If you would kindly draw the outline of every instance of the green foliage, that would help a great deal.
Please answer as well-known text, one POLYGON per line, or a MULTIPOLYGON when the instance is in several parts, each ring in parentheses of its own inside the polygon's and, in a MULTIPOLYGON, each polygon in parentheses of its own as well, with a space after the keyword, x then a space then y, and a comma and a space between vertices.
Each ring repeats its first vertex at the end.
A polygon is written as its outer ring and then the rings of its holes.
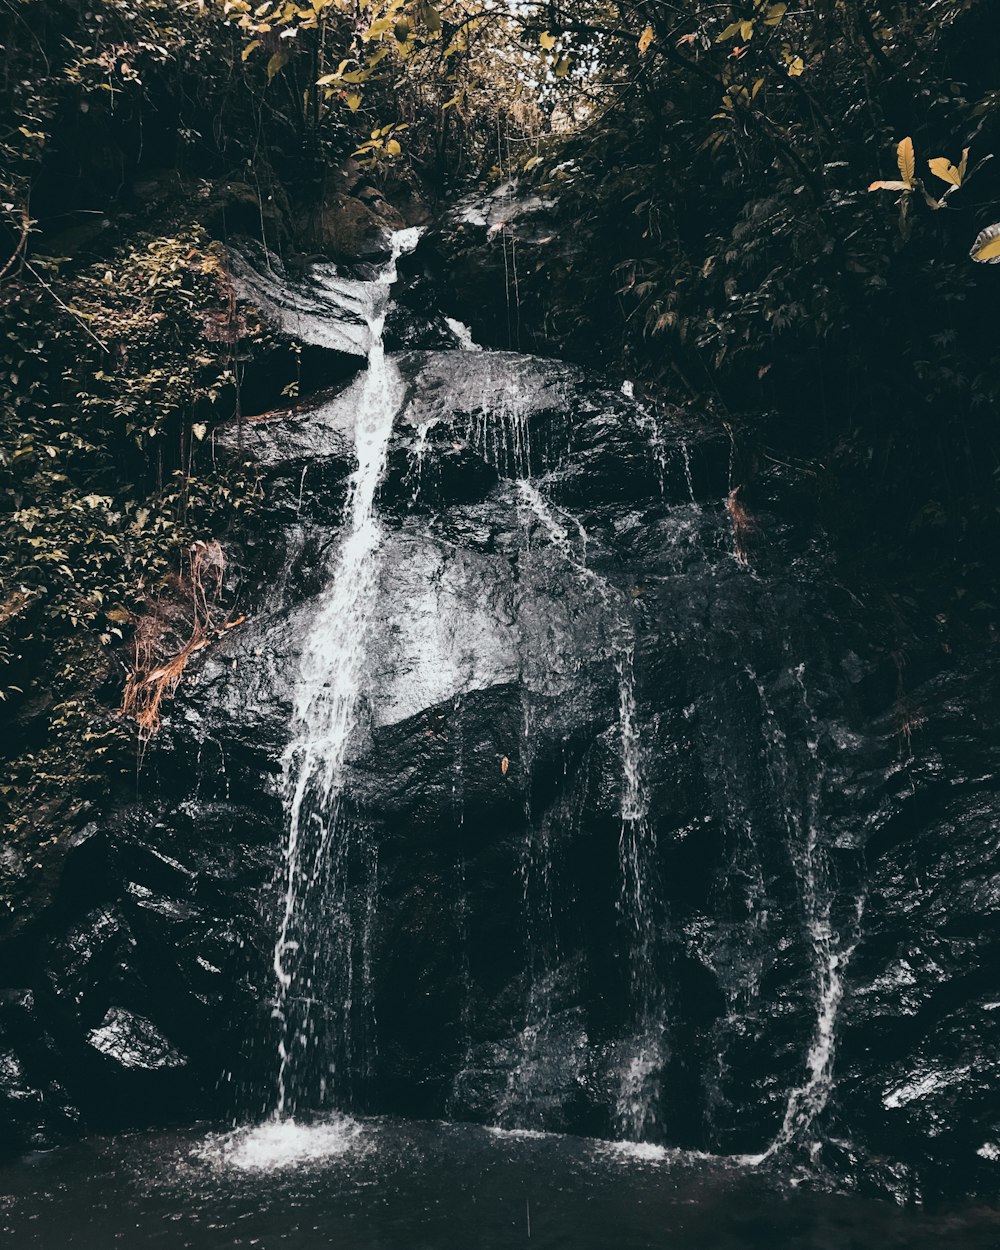
POLYGON ((672 6, 586 0, 571 6, 524 5, 523 42, 572 59, 575 69, 564 84, 551 80, 554 126, 521 163, 522 179, 558 201, 559 226, 543 242, 518 241, 521 324, 535 327, 539 345, 629 370, 652 393, 705 405, 763 454, 794 463, 804 458, 844 533, 879 532, 900 561, 893 576, 907 577, 913 561, 962 561, 962 577, 943 572, 941 584, 993 614, 992 596, 972 590, 998 528, 995 472, 1000 450, 994 413, 1000 400, 1000 343, 992 332, 997 294, 989 266, 970 265, 969 256, 988 261, 1000 256, 992 226, 1000 190, 1000 102, 994 78, 991 7, 985 0, 946 0, 934 6, 878 5, 841 0, 822 5, 680 3, 672 6), (890 161, 899 175, 880 181, 890 161))
POLYGON ((31 723, 38 746, 11 761, 15 797, 35 808, 64 774, 41 765, 45 754, 73 758, 67 744, 87 745, 88 776, 112 739, 120 746, 126 735, 109 720, 96 691, 87 692, 87 673, 107 668, 98 650, 122 645, 145 600, 193 541, 211 533, 255 496, 254 481, 220 472, 213 465, 206 427, 235 410, 237 390, 233 356, 246 322, 235 323, 235 299, 218 252, 198 226, 188 225, 170 235, 144 237, 68 277, 9 283, 3 302, 5 334, 0 353, 0 564, 6 643, 0 678, 8 716, 31 723), (53 689, 74 693, 71 655, 86 671, 76 673, 75 696, 51 703, 53 689))
POLYGON ((239 309, 225 269, 225 254, 207 230, 254 229, 277 247, 291 234, 288 192, 307 211, 321 192, 323 171, 350 152, 361 136, 347 108, 321 115, 299 106, 298 65, 280 74, 243 55, 246 41, 219 3, 176 3, 172 0, 11 0, 0 9, 0 35, 7 67, 0 79, 0 458, 0 713, 7 758, 0 762, 0 817, 15 842, 66 818, 134 762, 133 735, 116 715, 134 625, 194 542, 223 531, 259 495, 255 478, 215 464, 211 430, 239 410, 241 369, 268 341, 251 310, 239 309))

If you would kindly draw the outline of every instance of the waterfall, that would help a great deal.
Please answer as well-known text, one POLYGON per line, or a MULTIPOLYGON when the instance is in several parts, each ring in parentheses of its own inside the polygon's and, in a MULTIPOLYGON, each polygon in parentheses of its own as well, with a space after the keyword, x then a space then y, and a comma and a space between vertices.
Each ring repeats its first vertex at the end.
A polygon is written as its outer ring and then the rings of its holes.
MULTIPOLYGON (((655 835, 649 816, 649 798, 636 705, 633 637, 620 597, 612 585, 586 565, 587 533, 579 519, 563 512, 579 539, 578 552, 568 528, 554 515, 553 507, 529 478, 517 482, 520 500, 540 524, 551 544, 565 557, 585 586, 615 612, 624 641, 614 659, 618 680, 618 726, 622 775, 619 859, 621 878, 619 905, 626 940, 630 1035, 619 1048, 613 1120, 619 1133, 636 1141, 655 1128, 660 1073, 664 1059, 664 993, 656 968, 659 898, 655 835)), ((551 926, 551 835, 546 828, 535 834, 529 826, 524 861, 525 913, 530 922, 532 881, 537 878, 551 926)), ((534 1044, 538 1029, 535 1019, 545 1020, 550 1012, 551 974, 540 979, 533 967, 526 1038, 534 1044)), ((534 936, 529 922, 529 942, 534 936)))
POLYGON ((619 731, 623 781, 619 854, 621 877, 620 907, 628 938, 628 989, 634 1033, 623 1056, 615 1114, 618 1130, 629 1140, 639 1140, 656 1125, 655 1105, 660 1072, 664 1059, 664 1010, 662 985, 656 971, 657 939, 657 875, 655 832, 648 817, 649 799, 643 766, 636 708, 633 647, 629 645, 616 662, 619 681, 619 731))
MULTIPOLYGON (((812 955, 816 1015, 813 1034, 806 1056, 804 1082, 790 1089, 780 1130, 760 1159, 767 1158, 787 1145, 805 1138, 827 1103, 833 1083, 837 1020, 844 991, 844 973, 856 946, 856 933, 838 934, 833 922, 834 893, 820 830, 821 811, 825 774, 819 751, 819 724, 808 699, 803 665, 791 671, 807 721, 805 739, 807 766, 802 769, 806 787, 805 799, 799 812, 786 805, 785 816, 790 852, 798 881, 805 931, 812 955)), ((785 794, 791 794, 791 764, 787 740, 761 681, 748 665, 747 672, 759 695, 771 764, 785 794)), ((856 926, 860 924, 864 898, 856 900, 856 926)))
POLYGON ((363 1069, 369 1057, 365 1034, 370 1028, 369 930, 373 916, 377 871, 376 847, 342 804, 343 771, 364 694, 365 659, 383 534, 374 503, 384 472, 394 418, 402 401, 402 384, 395 366, 385 356, 383 328, 398 257, 415 246, 420 232, 411 229, 394 235, 392 255, 375 282, 361 284, 362 307, 368 327, 368 367, 353 388, 355 467, 345 504, 343 537, 303 649, 294 694, 290 738, 282 764, 287 836, 284 858, 284 893, 273 963, 277 985, 278 1059, 276 1083, 276 1115, 282 1119, 345 1095, 353 1065, 363 1069), (359 924, 352 903, 352 880, 360 876, 363 905, 359 924))
MULTIPOLYGON (((490 464, 488 503, 471 505, 465 519, 503 536, 498 548, 455 560, 455 580, 496 563, 505 663, 491 678, 522 704, 497 746, 516 736, 520 750, 500 757, 508 795, 523 796, 514 845, 513 951, 501 1020, 484 981, 477 889, 485 866, 478 822, 480 785, 464 768, 484 748, 462 733, 467 704, 479 716, 481 671, 473 665, 463 683, 420 690, 429 707, 451 699, 450 811, 445 850, 454 958, 448 973, 448 1047, 464 1059, 445 1107, 450 1114, 487 1116, 502 1129, 557 1129, 573 1126, 576 1106, 600 1101, 587 1124, 634 1143, 690 1132, 692 1098, 668 1082, 686 1063, 685 983, 666 971, 683 964, 685 942, 713 968, 726 1000, 726 1019, 711 1027, 720 1040, 719 1079, 711 1094, 725 1107, 727 1049, 749 1048, 740 1031, 758 992, 761 955, 748 951, 771 902, 763 886, 748 888, 744 925, 735 938, 711 935, 712 914, 688 924, 684 901, 669 902, 660 862, 676 859, 670 804, 658 811, 652 797, 670 789, 647 738, 666 739, 656 684, 661 659, 647 646, 649 609, 633 605, 627 534, 640 534, 632 515, 606 517, 600 502, 577 518, 576 456, 585 464, 606 431, 578 427, 564 369, 511 353, 477 353, 460 326, 452 350, 395 358, 386 355, 382 334, 398 256, 416 241, 410 232, 396 237, 392 259, 375 280, 351 286, 367 330, 367 369, 336 402, 353 420, 354 457, 342 522, 302 645, 283 772, 287 841, 274 966, 277 1069, 271 1095, 277 1126, 309 1118, 308 1112, 361 1106, 375 1051, 374 984, 380 877, 387 899, 398 885, 397 842, 387 838, 382 853, 354 795, 351 770, 371 721, 382 727, 383 635, 373 629, 393 608, 380 593, 421 594, 420 572, 400 591, 395 540, 387 544, 378 502, 395 422, 408 463, 391 488, 405 534, 437 548, 452 538, 438 523, 439 462, 450 448, 490 464), (587 763, 573 735, 560 739, 560 700, 587 664, 587 763), (602 881, 593 885, 571 860, 583 810, 598 834, 602 881), (603 951, 591 966, 579 953, 580 900, 593 890, 603 951), (593 967, 601 967, 609 991, 591 989, 593 967), (604 572, 607 556, 621 557, 616 574, 604 572)), ((775 715, 764 685, 741 658, 738 669, 754 746, 732 763, 741 836, 753 848, 776 820, 773 856, 798 900, 788 920, 809 946, 811 984, 795 968, 794 1002, 811 1013, 799 1072, 786 1084, 784 1119, 763 1159, 808 1135, 831 1090, 836 1027, 852 937, 841 921, 822 819, 825 754, 800 671, 775 715)), ((652 409, 611 399, 598 421, 619 420, 636 447, 659 469, 642 543, 659 536, 658 574, 677 582, 658 602, 678 609, 677 642, 703 605, 690 592, 691 564, 712 574, 726 512, 698 503, 690 449, 652 409)), ((430 627, 439 659, 452 666, 452 651, 479 648, 480 632, 436 630, 440 602, 413 633, 410 681, 425 671, 430 627)), ((690 684, 680 678, 668 691, 670 713, 690 712, 672 703, 690 684)), ((392 997, 386 995, 382 1032, 394 1036, 392 997)), ((689 802, 682 758, 677 809, 689 802)), ((722 612, 730 613, 734 592, 720 582, 722 612)))

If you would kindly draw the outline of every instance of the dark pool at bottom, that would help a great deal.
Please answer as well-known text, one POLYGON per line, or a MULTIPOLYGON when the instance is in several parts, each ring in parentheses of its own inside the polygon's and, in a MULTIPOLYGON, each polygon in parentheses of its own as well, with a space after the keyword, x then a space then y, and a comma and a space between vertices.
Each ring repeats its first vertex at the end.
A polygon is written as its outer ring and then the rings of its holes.
POLYGON ((515 1246, 535 1250, 641 1250, 879 1250, 951 1246, 972 1250, 1000 1248, 1000 1213, 982 1208, 937 1216, 792 1185, 776 1171, 694 1156, 551 1135, 504 1134, 470 1126, 385 1120, 340 1120, 305 1128, 286 1126, 227 1135, 199 1126, 180 1131, 96 1137, 0 1169, 0 1244, 7 1250, 106 1250, 114 1246, 213 1249, 244 1247, 339 1250, 500 1250, 515 1246))

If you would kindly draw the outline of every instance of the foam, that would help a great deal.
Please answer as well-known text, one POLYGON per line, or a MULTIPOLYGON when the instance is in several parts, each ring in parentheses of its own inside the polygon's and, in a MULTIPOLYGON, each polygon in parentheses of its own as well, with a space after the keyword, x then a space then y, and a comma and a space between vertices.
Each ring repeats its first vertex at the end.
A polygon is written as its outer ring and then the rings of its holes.
POLYGON ((206 1160, 243 1171, 254 1172, 271 1172, 285 1168, 319 1163, 358 1150, 363 1144, 363 1125, 349 1117, 337 1116, 330 1119, 307 1124, 288 1119, 273 1119, 258 1125, 240 1128, 226 1134, 211 1137, 198 1153, 206 1160))

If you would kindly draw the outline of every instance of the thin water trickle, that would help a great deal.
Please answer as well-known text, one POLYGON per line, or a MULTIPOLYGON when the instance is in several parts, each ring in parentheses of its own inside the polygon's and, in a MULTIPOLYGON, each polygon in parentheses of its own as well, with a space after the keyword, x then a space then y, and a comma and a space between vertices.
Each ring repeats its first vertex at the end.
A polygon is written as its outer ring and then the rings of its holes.
MULTIPOLYGON (((566 512, 580 539, 580 552, 575 549, 569 533, 533 481, 518 481, 519 499, 541 525, 549 541, 575 569, 583 584, 616 613, 624 641, 615 659, 619 691, 618 724, 622 774, 619 862, 621 875, 620 906, 628 951, 629 1035, 618 1049, 616 1101, 613 1114, 617 1129, 635 1141, 655 1128, 660 1075, 664 1060, 665 1013, 663 988, 657 973, 658 900, 655 832, 649 817, 649 797, 635 697, 634 643, 625 605, 615 588, 586 565, 587 533, 580 521, 566 512)), ((525 910, 530 915, 529 887, 534 882, 551 910, 550 855, 539 856, 529 823, 525 883, 525 910)), ((534 1041, 539 1017, 543 1022, 551 1011, 549 1001, 538 1001, 545 983, 533 975, 529 1007, 535 1018, 529 1040, 534 1041)))
MULTIPOLYGON (((833 1084, 838 1016, 844 993, 844 974, 856 946, 864 899, 856 899, 854 932, 838 934, 833 922, 834 891, 820 827, 825 771, 819 752, 819 722, 810 704, 804 677, 804 667, 800 665, 791 671, 807 721, 804 739, 809 767, 803 769, 806 792, 802 805, 785 804, 784 819, 789 839, 789 850, 798 879, 804 926, 812 954, 815 991, 815 1025, 805 1062, 806 1080, 790 1090, 780 1130, 761 1158, 766 1158, 795 1141, 804 1141, 828 1102, 833 1084)), ((752 668, 746 669, 760 699, 771 768, 782 794, 790 797, 792 765, 786 736, 763 685, 752 668)))
POLYGON ((420 499, 420 495, 423 482, 423 472, 428 446, 429 433, 438 421, 435 417, 418 425, 413 445, 409 452, 409 464, 404 480, 411 486, 410 507, 416 507, 420 499))
POLYGON ((278 1056, 276 1112, 279 1119, 342 1096, 350 1075, 337 1067, 356 1063, 355 1042, 360 1040, 365 1053, 366 999, 370 999, 370 973, 367 937, 374 905, 377 859, 372 841, 342 809, 343 771, 363 694, 364 669, 382 533, 374 502, 384 471, 394 417, 402 402, 402 379, 384 351, 383 328, 398 257, 415 246, 420 232, 413 230, 394 235, 392 256, 375 283, 359 284, 361 305, 368 327, 368 368, 355 385, 354 443, 357 467, 351 477, 345 508, 345 532, 303 649, 293 703, 290 738, 283 760, 287 830, 284 895, 273 963, 277 986, 278 1056), (352 868, 360 871, 364 904, 360 926, 354 922, 348 876, 352 868), (361 995, 361 1040, 353 1034, 361 995))
POLYGON ((621 875, 620 909, 628 937, 628 975, 629 1003, 633 1032, 623 1055, 615 1113, 617 1128, 627 1138, 636 1142, 657 1126, 656 1106, 660 1073, 664 1060, 665 1015, 662 984, 657 973, 657 901, 659 897, 655 832, 649 817, 649 796, 643 763, 635 693, 634 652, 630 645, 616 660, 619 680, 619 732, 623 782, 619 852, 621 875))
POLYGON ((686 483, 690 500, 692 503, 696 503, 696 499, 693 480, 690 453, 686 440, 680 440, 680 447, 686 483))

